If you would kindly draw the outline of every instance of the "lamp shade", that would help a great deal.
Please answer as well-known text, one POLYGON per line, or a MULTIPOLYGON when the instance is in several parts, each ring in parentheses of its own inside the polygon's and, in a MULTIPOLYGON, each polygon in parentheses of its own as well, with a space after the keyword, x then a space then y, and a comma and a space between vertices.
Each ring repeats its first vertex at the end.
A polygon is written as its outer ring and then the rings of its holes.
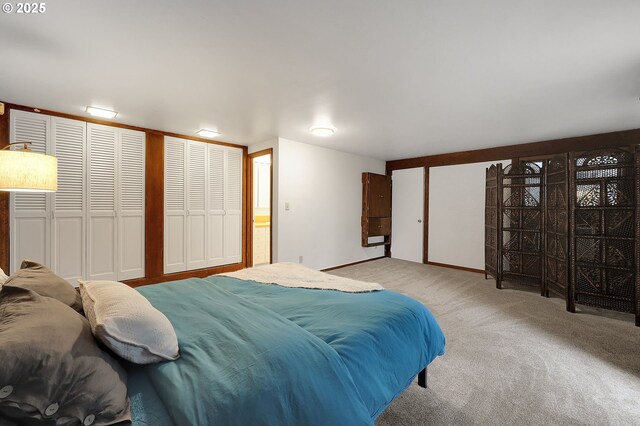
POLYGON ((28 151, 22 151, 0 150, 0 191, 31 192, 55 192, 57 189, 57 158, 52 156, 28 151))

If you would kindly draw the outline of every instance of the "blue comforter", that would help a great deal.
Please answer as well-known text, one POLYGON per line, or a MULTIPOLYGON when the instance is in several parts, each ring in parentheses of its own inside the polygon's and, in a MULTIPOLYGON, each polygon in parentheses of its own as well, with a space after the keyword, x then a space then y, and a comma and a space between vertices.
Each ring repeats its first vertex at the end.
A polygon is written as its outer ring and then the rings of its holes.
POLYGON ((173 323, 180 343, 181 356, 177 361, 141 366, 132 366, 129 370, 129 389, 134 425, 225 425, 229 424, 302 425, 371 425, 392 400, 409 385, 418 372, 444 351, 444 336, 432 315, 422 304, 410 298, 388 291, 355 294, 321 290, 294 289, 214 276, 206 279, 192 279, 143 287, 138 290, 173 323))

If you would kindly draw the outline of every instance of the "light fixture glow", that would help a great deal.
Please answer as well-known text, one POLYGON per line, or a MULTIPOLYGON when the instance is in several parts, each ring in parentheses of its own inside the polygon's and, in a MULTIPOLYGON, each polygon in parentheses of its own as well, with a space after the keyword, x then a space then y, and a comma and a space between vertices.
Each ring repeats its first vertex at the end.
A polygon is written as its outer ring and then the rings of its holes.
POLYGON ((332 135, 338 130, 334 127, 329 125, 323 125, 321 126, 314 126, 309 129, 309 130, 313 135, 323 137, 327 137, 332 135))
POLYGON ((15 151, 10 150, 12 145, 18 145, 21 143, 17 143, 10 145, 0 151, 0 191, 21 192, 55 192, 57 189, 58 162, 56 157, 33 152, 28 149, 28 143, 25 143, 23 149, 15 151))
POLYGON ((200 136, 206 138, 212 138, 216 137, 220 135, 220 132, 213 130, 206 129, 202 129, 197 132, 196 133, 200 136))
POLYGON ((102 108, 91 106, 87 106, 86 111, 88 113, 93 116, 99 117, 102 118, 112 119, 116 117, 118 113, 115 111, 110 110, 102 108))

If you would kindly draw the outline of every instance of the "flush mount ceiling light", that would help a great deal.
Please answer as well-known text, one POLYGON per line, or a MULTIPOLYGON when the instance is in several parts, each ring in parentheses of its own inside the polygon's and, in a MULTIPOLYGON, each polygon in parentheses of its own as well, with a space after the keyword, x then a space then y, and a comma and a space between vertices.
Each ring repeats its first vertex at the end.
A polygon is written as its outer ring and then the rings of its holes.
POLYGON ((323 125, 319 126, 314 126, 309 129, 310 133, 311 133, 316 136, 325 137, 331 136, 335 133, 337 129, 335 127, 328 125, 323 125))
POLYGON ((199 136, 206 138, 212 138, 216 137, 220 135, 220 132, 216 131, 217 130, 202 129, 196 132, 199 136))
POLYGON ((112 119, 116 117, 118 113, 115 111, 110 110, 102 108, 91 106, 87 106, 86 111, 88 113, 93 116, 99 117, 102 118, 112 119))

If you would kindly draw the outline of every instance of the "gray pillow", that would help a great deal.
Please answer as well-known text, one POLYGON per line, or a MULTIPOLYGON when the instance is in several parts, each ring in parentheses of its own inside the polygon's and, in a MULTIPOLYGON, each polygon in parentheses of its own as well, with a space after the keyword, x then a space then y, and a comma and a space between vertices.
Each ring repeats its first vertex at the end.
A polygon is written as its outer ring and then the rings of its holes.
POLYGON ((55 274, 45 266, 36 262, 28 260, 24 260, 21 265, 21 269, 12 274, 5 283, 7 285, 33 290, 40 295, 53 298, 71 307, 78 312, 82 312, 82 300, 77 290, 67 281, 55 274))
POLYGON ((68 306, 52 298, 43 297, 30 290, 4 285, 0 291, 0 358, 2 365, 0 369, 0 425, 3 419, 19 424, 42 422, 47 424, 108 425, 131 420, 126 383, 126 373, 114 358, 100 348, 92 336, 90 326, 87 320, 68 306))

